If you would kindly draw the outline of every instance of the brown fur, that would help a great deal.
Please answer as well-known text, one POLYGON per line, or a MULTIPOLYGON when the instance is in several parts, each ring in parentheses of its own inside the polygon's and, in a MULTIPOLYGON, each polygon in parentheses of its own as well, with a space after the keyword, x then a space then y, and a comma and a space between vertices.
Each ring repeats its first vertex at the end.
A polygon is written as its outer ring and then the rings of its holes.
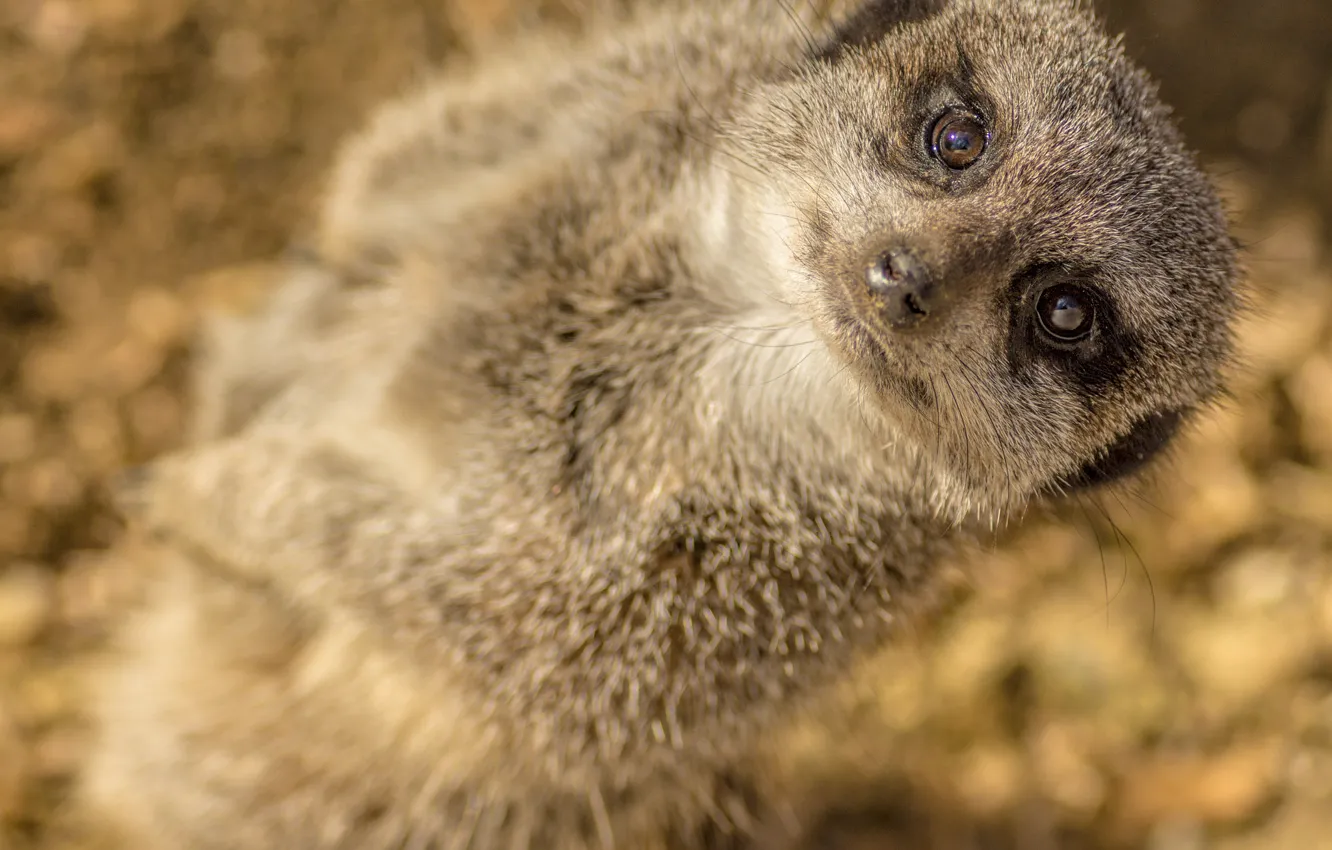
POLYGON ((325 203, 314 262, 299 268, 263 315, 216 326, 201 364, 207 404, 193 446, 159 462, 133 490, 133 514, 169 545, 157 599, 134 625, 102 705, 106 732, 83 797, 145 848, 689 848, 737 846, 757 805, 748 771, 760 733, 931 599, 940 565, 971 533, 1053 492, 1115 477, 1169 442, 1159 415, 1186 417, 1217 393, 1234 305, 1235 259, 1217 201, 1144 78, 1084 13, 1059 0, 871 2, 837 25, 766 0, 698 1, 591 26, 575 43, 542 36, 389 104, 343 154, 325 203), (925 333, 896 334, 862 293, 866 258, 903 241, 914 246, 951 292, 949 312, 925 333), (1053 356, 1029 336, 1033 279, 1051 275, 1091 277, 1108 295, 1114 322, 1078 355, 1053 356), (922 128, 934 112, 960 98, 992 118, 993 143, 975 168, 950 175, 928 159, 922 128))

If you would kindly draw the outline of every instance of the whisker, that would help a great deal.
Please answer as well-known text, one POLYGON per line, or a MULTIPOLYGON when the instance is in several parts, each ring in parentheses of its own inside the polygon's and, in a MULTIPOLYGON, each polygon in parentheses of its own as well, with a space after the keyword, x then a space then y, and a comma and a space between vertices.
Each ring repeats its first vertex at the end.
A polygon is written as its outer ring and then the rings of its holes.
POLYGON ((908 394, 903 394, 903 397, 914 415, 919 419, 927 424, 931 425, 938 431, 941 427, 937 421, 927 417, 916 401, 908 394))
POLYGON ((941 376, 953 401, 954 410, 958 413, 957 420, 962 429, 964 444, 964 451, 965 461, 964 466, 965 476, 969 481, 972 477, 973 463, 971 441, 967 418, 963 413, 948 375, 946 373, 941 376))
MULTIPOLYGON (((1098 509, 1109 523, 1117 540, 1122 542, 1137 561, 1141 568, 1148 585, 1152 608, 1152 613, 1150 631, 1150 639, 1155 640, 1156 633, 1157 599, 1153 580, 1144 560, 1128 535, 1124 534, 1106 508, 1098 502, 1093 500, 1098 509)), ((1127 576, 1128 556, 1126 552, 1125 559, 1125 575, 1127 576)))
POLYGON ((700 328, 734 331, 772 332, 791 331, 811 323, 809 319, 802 318, 798 321, 778 324, 753 326, 741 325, 699 325, 700 328))
POLYGON ((768 385, 787 377, 793 373, 809 359, 815 352, 811 351, 794 364, 791 368, 779 375, 765 381, 761 385, 768 385))
POLYGON ((792 5, 786 0, 777 0, 778 4, 804 42, 808 51, 815 54, 818 50, 818 46, 814 39, 813 34, 796 13, 792 5))
MULTIPOLYGON (((1012 466, 1008 452, 1008 446, 1003 434, 998 425, 998 421, 977 385, 979 377, 965 358, 955 356, 955 361, 964 371, 964 377, 989 425, 994 447, 998 450, 1005 478, 1005 496, 1003 506, 1010 505, 1015 497, 1012 476, 1012 466)), ((993 531, 999 517, 995 517, 991 527, 993 531)))
POLYGON ((1092 534, 1097 546, 1101 567, 1106 610, 1106 626, 1110 625, 1110 606, 1111 602, 1108 579, 1108 572, 1103 541, 1090 512, 1087 508, 1082 494, 1075 494, 1077 504, 1086 519, 1087 525, 1092 534))
POLYGON ((777 349, 798 348, 819 343, 820 341, 815 339, 786 343, 766 343, 749 341, 726 333, 723 329, 714 327, 704 327, 703 329, 710 330, 732 341, 755 348, 764 348, 777 349))
POLYGON ((711 127, 715 131, 719 131, 721 126, 717 119, 699 97, 686 76, 679 56, 678 41, 673 41, 671 48, 678 76, 687 93, 697 107, 702 111, 711 127))

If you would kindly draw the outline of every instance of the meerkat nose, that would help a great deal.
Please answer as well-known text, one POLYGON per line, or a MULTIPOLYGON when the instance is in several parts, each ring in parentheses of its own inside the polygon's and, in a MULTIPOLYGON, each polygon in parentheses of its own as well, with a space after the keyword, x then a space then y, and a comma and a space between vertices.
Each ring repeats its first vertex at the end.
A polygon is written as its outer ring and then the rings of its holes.
POLYGON ((872 297, 877 301, 890 324, 897 329, 907 329, 919 324, 939 307, 940 292, 926 263, 914 252, 907 248, 893 248, 882 253, 866 269, 866 284, 872 297))

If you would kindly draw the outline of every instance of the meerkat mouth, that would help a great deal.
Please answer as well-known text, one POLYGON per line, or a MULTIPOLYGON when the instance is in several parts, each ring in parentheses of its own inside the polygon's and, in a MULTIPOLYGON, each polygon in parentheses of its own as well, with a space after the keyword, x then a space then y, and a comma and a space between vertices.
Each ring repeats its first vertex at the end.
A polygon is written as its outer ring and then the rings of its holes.
POLYGON ((936 429, 938 425, 934 418, 939 403, 938 395, 925 363, 912 356, 900 342, 895 345, 893 338, 856 313, 853 309, 835 322, 836 330, 829 344, 859 372, 881 404, 891 408, 902 406, 918 417, 925 417, 936 429))
POLYGON ((1145 469, 1151 461, 1167 449, 1185 421, 1188 411, 1181 408, 1150 413, 1136 421, 1128 431, 1109 445, 1099 454, 1076 471, 1057 480, 1050 490, 1056 493, 1070 493, 1102 487, 1127 478, 1145 469))

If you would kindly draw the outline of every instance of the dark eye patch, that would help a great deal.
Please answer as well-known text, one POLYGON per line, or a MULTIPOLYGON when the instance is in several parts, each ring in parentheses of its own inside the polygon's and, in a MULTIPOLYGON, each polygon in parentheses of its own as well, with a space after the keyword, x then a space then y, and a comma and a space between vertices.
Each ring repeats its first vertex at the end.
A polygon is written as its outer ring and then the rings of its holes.
POLYGON ((1119 384, 1143 355, 1142 342, 1122 321, 1113 299, 1094 286, 1099 275, 1096 269, 1072 268, 1056 263, 1044 263, 1032 267, 1015 276, 1013 283, 1003 295, 1010 318, 1008 345, 1008 359, 1011 374, 1019 381, 1038 359, 1050 363, 1068 375, 1073 389, 1089 402, 1105 395, 1119 384), (1096 322, 1086 339, 1075 345, 1054 348, 1041 330, 1036 312, 1036 299, 1052 284, 1076 286, 1094 300, 1096 322))
POLYGON ((1173 410, 1151 414, 1139 420, 1130 431, 1105 449, 1075 473, 1057 480, 1050 489, 1057 493, 1068 493, 1103 486, 1138 472, 1165 449, 1178 431, 1184 418, 1183 411, 1173 410))

